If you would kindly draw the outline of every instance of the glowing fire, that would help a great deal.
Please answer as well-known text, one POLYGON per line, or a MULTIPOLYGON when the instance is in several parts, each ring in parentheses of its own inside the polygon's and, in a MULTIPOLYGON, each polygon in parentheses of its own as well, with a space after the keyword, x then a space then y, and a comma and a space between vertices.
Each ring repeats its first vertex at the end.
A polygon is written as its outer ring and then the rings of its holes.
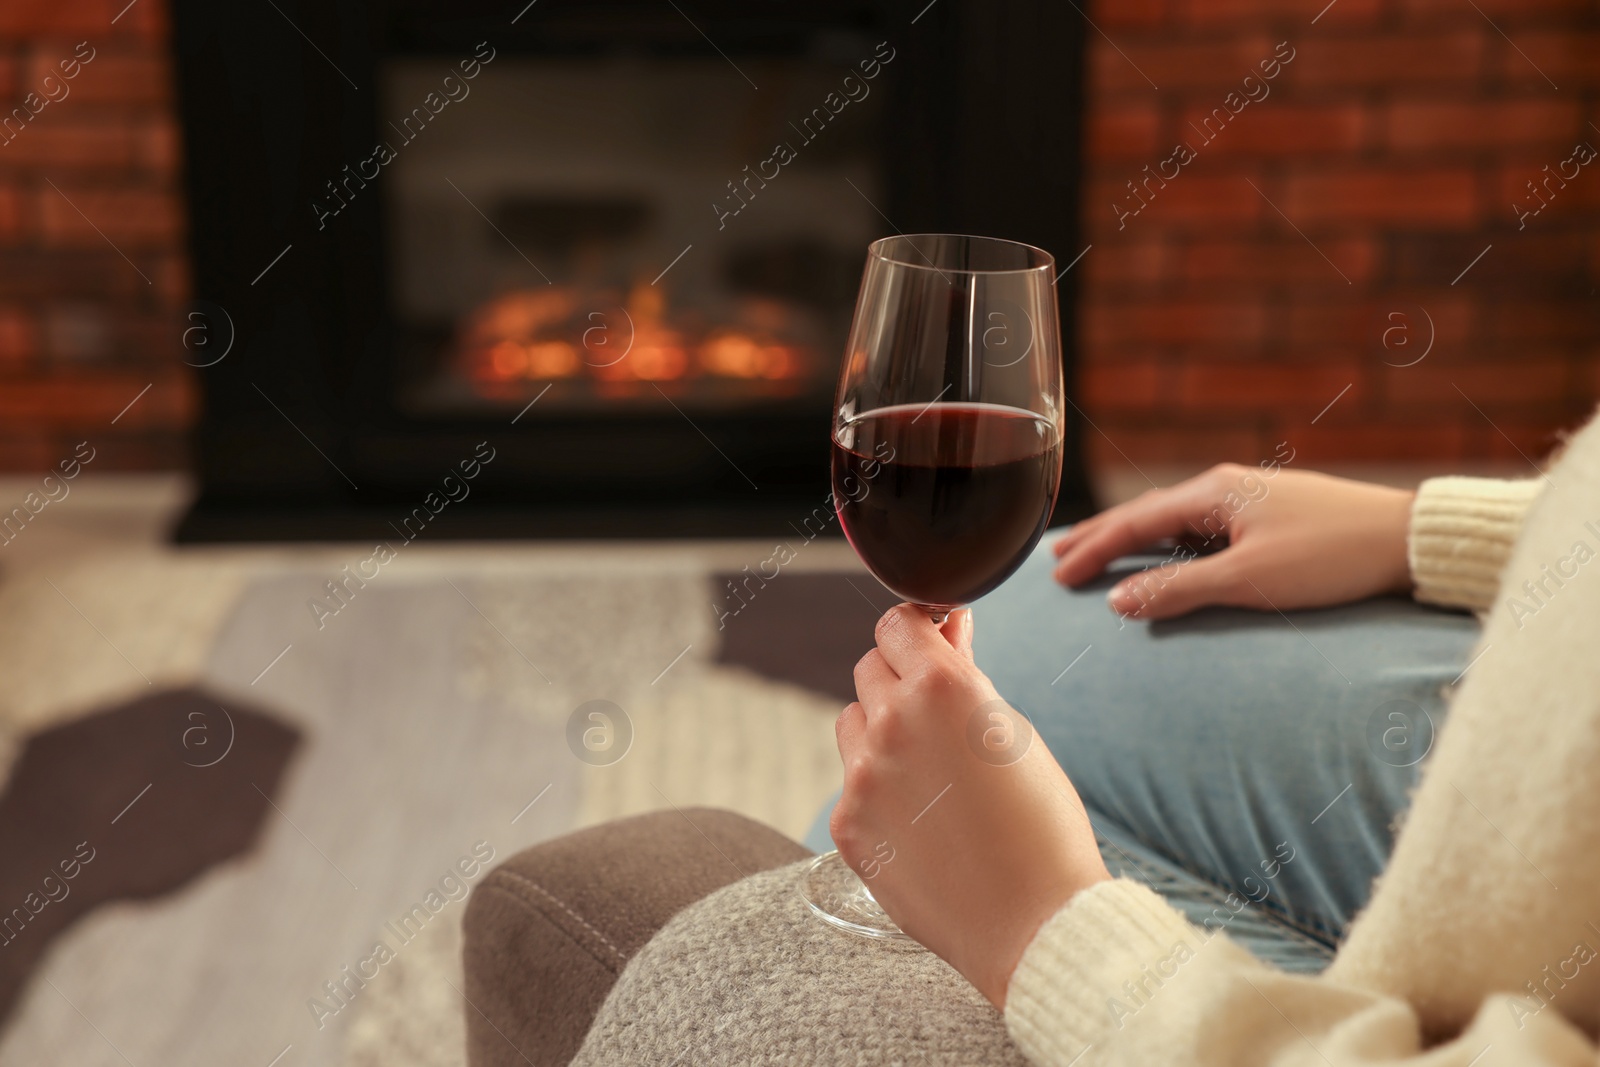
POLYGON ((736 322, 704 327, 693 312, 673 313, 661 288, 636 283, 620 302, 603 294, 583 294, 574 287, 555 286, 509 292, 480 305, 464 321, 456 342, 456 358, 468 377, 493 392, 515 384, 568 381, 585 382, 600 394, 636 391, 641 383, 712 379, 779 387, 805 379, 812 366, 809 346, 796 341, 796 312, 779 301, 750 299, 741 304, 736 322))

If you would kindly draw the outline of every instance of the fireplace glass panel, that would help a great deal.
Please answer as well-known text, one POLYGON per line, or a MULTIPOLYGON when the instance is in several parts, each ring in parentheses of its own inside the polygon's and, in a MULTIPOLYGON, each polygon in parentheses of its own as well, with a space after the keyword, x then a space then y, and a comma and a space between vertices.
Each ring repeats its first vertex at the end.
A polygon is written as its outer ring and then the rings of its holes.
POLYGON ((537 397, 542 410, 603 411, 735 410, 758 405, 814 408, 831 394, 867 243, 889 227, 877 210, 883 196, 881 81, 834 115, 823 104, 849 72, 847 65, 777 57, 740 63, 762 88, 756 92, 722 59, 641 57, 531 58, 500 54, 436 115, 405 121, 454 69, 452 60, 406 57, 385 63, 380 128, 395 156, 385 166, 392 300, 402 369, 399 405, 411 415, 449 417, 519 410, 537 397), (774 158, 779 143, 794 153, 786 164, 774 158))

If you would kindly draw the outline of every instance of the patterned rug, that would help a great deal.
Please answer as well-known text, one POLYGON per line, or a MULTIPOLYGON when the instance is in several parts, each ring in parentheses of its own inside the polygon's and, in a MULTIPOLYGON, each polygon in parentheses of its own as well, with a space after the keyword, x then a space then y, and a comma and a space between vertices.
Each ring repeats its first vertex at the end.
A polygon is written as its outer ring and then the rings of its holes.
MULTIPOLYGON (((104 902, 58 934, 28 978, 0 1044, 0 1062, 300 1065, 462 1063, 463 1035, 458 930, 466 892, 492 861, 559 833, 636 811, 707 804, 731 808, 799 837, 840 778, 832 725, 854 660, 868 645, 881 589, 858 577, 786 573, 717 626, 727 581, 689 563, 584 566, 534 553, 419 556, 358 582, 337 552, 236 561, 194 553, 133 566, 84 566, 45 583, 23 578, 0 587, 1 615, 0 664, 17 683, 0 700, 0 737, 15 755, 38 733, 175 684, 196 687, 220 709, 250 708, 298 743, 274 786, 265 734, 243 730, 227 752, 214 715, 207 735, 160 742, 195 763, 222 756, 206 773, 259 800, 252 847, 220 854, 159 892, 104 902)), ((190 825, 154 803, 154 789, 131 811, 174 836, 190 825)))

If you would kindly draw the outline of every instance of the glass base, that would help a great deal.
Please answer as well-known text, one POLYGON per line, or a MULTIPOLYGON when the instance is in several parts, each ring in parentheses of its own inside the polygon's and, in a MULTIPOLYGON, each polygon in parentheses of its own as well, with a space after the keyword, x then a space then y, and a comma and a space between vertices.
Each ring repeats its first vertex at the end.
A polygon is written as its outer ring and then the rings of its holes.
POLYGON ((867 938, 915 944, 886 914, 858 875, 851 870, 837 851, 830 851, 819 856, 803 870, 799 883, 800 894, 815 915, 839 929, 867 938))

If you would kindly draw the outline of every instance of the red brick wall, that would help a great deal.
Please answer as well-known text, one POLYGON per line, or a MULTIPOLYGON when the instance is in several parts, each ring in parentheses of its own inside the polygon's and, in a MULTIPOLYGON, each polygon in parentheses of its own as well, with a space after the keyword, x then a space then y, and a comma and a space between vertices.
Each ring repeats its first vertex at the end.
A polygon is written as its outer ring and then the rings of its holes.
POLYGON ((1524 184, 1557 169, 1581 140, 1600 150, 1600 8, 1588 0, 1339 0, 1318 14, 1326 0, 1106 0, 1089 5, 1091 85, 1082 300, 1083 406, 1102 432, 1089 431, 1090 455, 1100 462, 1249 460, 1288 438, 1302 461, 1497 461, 1545 451, 1552 431, 1581 419, 1600 389, 1600 159, 1583 166, 1521 230, 1513 201, 1537 205, 1524 184), (1197 155, 1170 180, 1128 192, 1185 140, 1197 155), (1294 55, 1262 89, 1258 64, 1286 41, 1294 55), (1229 117, 1209 142, 1188 124, 1217 106, 1229 117), (1252 99, 1233 115, 1224 100, 1253 70, 1252 99), (1454 285, 1452 281, 1491 243, 1493 247, 1454 285))
POLYGON ((181 362, 183 313, 188 291, 179 187, 179 154, 164 0, 6 0, 0 6, 0 121, 22 108, 33 117, 0 127, 0 470, 40 470, 71 456, 75 442, 90 440, 97 451, 92 469, 156 469, 183 465, 185 432, 196 407, 190 372, 181 362))

